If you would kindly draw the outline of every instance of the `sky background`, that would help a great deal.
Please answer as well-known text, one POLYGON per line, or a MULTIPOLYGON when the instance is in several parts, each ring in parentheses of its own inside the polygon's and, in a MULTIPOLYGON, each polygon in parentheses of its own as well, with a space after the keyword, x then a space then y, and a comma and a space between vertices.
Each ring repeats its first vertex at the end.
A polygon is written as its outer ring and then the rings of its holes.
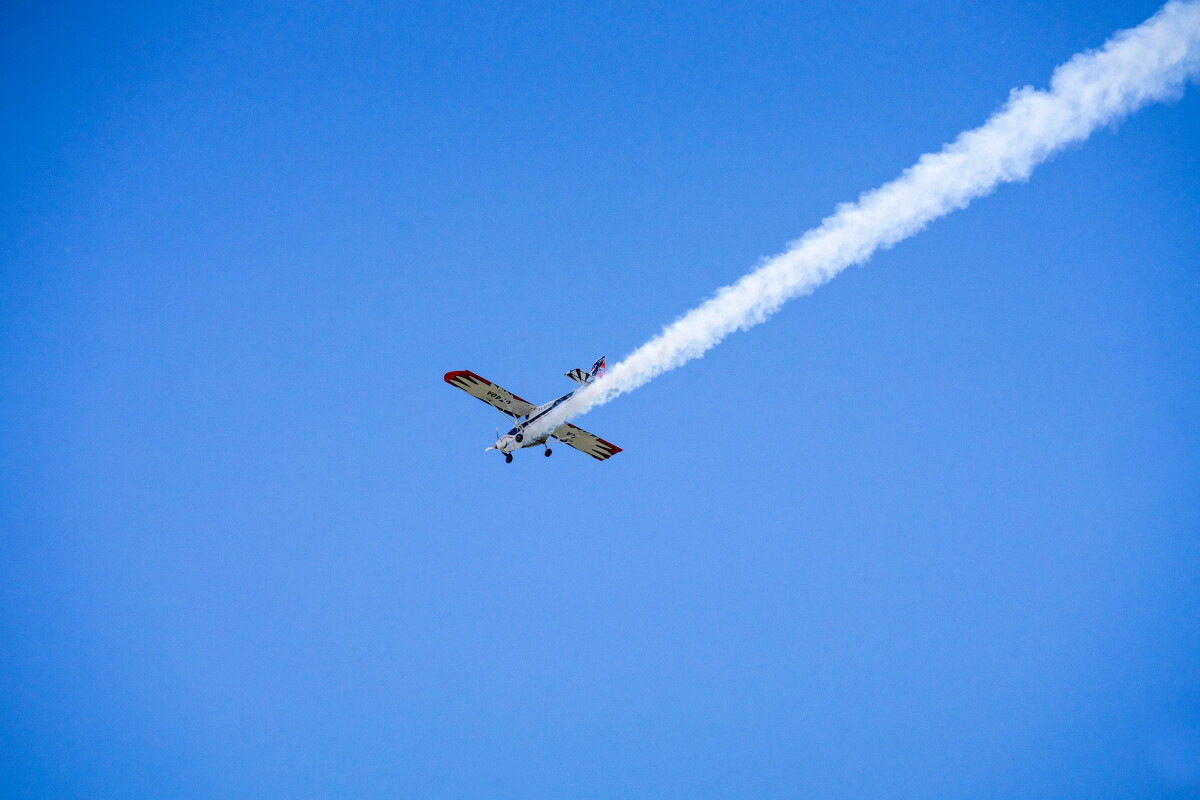
POLYGON ((0 24, 0 796, 73 798, 1196 797, 1200 776, 1200 91, 1145 110, 836 280, 697 360, 576 422, 625 450, 602 464, 569 448, 485 455, 502 416, 442 382, 444 371, 468 368, 537 403, 571 389, 562 373, 605 354, 611 363, 833 211, 989 116, 1017 85, 1045 86, 1054 65, 1153 14, 1155 2, 1060 2, 684 4, 5 4, 0 24))

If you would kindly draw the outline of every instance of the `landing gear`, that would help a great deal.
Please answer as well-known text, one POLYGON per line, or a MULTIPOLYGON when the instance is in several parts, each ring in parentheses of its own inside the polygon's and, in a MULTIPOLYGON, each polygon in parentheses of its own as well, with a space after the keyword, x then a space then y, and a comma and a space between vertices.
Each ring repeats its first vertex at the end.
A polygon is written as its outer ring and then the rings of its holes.
POLYGON ((552 454, 552 450, 548 447, 547 447, 544 453, 544 457, 548 457, 552 454))
POLYGON ((519 432, 514 436, 516 443, 521 443, 523 440, 523 434, 519 432))
POLYGON ((511 453, 506 453, 505 455, 506 463, 510 463, 513 461, 513 457, 511 453))

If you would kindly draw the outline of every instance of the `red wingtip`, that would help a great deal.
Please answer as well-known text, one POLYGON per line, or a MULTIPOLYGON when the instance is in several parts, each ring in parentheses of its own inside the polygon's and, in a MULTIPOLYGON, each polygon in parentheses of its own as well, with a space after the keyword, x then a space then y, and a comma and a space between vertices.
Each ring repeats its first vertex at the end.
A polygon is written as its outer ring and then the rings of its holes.
POLYGON ((604 460, 622 451, 622 448, 618 447, 607 441, 597 437, 599 442, 611 450, 602 460, 604 460))

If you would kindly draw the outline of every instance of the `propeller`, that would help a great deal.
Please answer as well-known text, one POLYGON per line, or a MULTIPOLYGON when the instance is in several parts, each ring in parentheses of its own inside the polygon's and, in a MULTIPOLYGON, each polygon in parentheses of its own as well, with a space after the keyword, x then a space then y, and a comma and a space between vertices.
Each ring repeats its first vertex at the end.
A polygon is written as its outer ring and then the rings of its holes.
MULTIPOLYGON (((485 448, 485 452, 498 449, 495 445, 485 448)), ((500 440, 499 439, 498 426, 495 430, 496 432, 496 441, 500 440)))

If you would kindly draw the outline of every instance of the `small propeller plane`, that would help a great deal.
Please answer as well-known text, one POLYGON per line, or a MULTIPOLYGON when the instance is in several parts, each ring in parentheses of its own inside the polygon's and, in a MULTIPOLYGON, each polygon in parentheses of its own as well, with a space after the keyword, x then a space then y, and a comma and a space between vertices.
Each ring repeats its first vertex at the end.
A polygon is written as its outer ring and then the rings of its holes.
MULTIPOLYGON (((545 457, 551 456, 550 439, 555 439, 602 461, 621 451, 618 447, 569 423, 560 424, 552 430, 527 437, 524 432, 530 425, 572 397, 578 389, 544 405, 536 406, 468 370, 447 372, 444 377, 445 382, 462 390, 499 410, 514 422, 514 426, 502 437, 496 429, 497 442, 484 451, 496 450, 504 454, 507 464, 513 461, 513 451, 543 444, 545 457)), ((605 373, 605 360, 602 356, 594 364, 589 372, 576 368, 564 375, 584 387, 605 373)))

